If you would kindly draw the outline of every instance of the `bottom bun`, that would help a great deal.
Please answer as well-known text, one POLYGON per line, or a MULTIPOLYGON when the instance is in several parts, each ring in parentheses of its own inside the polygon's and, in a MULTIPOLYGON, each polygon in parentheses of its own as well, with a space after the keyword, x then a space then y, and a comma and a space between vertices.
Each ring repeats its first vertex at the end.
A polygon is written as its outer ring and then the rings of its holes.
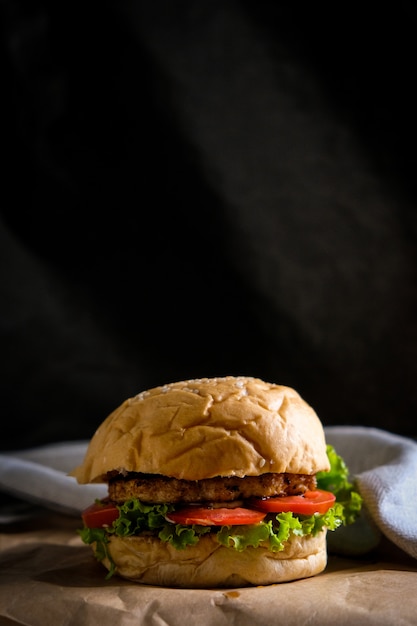
MULTIPOLYGON (((279 552, 272 552, 265 548, 246 548, 243 552, 221 546, 213 535, 203 535, 196 546, 190 546, 183 550, 178 550, 170 545, 152 537, 123 537, 111 536, 108 548, 116 567, 116 572, 119 576, 139 583, 159 586, 183 588, 198 588, 241 587, 253 585, 265 585, 314 576, 325 569, 327 562, 326 531, 324 530, 316 536, 292 537, 285 549, 279 552)), ((109 569, 111 564, 107 558, 102 563, 109 569)))

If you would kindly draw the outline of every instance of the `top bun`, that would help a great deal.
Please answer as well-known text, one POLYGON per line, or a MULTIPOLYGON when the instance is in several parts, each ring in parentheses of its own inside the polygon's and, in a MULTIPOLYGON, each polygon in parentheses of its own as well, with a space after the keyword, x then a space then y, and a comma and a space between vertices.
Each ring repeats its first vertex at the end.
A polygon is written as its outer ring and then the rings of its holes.
POLYGON ((157 387, 129 399, 107 417, 92 437, 83 463, 72 472, 79 483, 107 482, 107 472, 117 471, 121 473, 136 472, 158 474, 185 480, 198 480, 221 476, 257 476, 268 472, 281 473, 313 474, 329 468, 323 427, 314 410, 291 388, 265 382, 256 378, 242 376, 236 377, 228 376, 220 378, 207 378, 184 381, 157 387))

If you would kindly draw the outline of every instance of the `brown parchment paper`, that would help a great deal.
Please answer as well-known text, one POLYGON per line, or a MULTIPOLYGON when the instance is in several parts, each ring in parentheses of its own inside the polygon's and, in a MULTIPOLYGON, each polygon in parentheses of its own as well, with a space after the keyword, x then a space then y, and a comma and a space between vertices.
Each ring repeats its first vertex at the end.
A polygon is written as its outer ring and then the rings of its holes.
POLYGON ((132 625, 161 626, 207 625, 270 626, 281 624, 291 626, 398 625, 417 625, 417 562, 384 540, 378 550, 364 558, 345 558, 329 555, 329 563, 325 572, 313 578, 264 587, 214 590, 184 590, 144 586, 117 579, 105 580, 105 571, 95 560, 89 547, 83 545, 76 532, 81 523, 75 518, 48 513, 27 522, 0 526, 0 626, 22 625, 29 626, 93 626, 128 626, 132 625))

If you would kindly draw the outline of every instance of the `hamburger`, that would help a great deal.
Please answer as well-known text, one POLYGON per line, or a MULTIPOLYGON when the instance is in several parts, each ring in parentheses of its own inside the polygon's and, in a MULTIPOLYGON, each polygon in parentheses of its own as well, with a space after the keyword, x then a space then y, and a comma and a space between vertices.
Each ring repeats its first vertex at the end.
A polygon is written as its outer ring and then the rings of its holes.
POLYGON ((154 388, 126 400, 104 420, 91 439, 82 464, 71 473, 80 484, 104 482, 108 484, 108 497, 92 503, 82 514, 83 526, 79 531, 84 542, 92 546, 96 557, 108 571, 108 577, 115 574, 127 579, 149 585, 190 588, 236 587, 277 583, 313 576, 323 571, 327 563, 326 532, 354 521, 362 501, 349 482, 347 469, 342 459, 326 443, 322 425, 316 413, 294 389, 245 376, 182 380, 154 388))

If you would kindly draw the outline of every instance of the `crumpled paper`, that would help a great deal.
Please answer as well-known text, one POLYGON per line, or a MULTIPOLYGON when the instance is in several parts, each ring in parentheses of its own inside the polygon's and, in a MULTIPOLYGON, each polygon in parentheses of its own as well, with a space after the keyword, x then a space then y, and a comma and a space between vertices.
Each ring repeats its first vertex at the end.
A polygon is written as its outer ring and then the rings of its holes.
POLYGON ((407 626, 416 625, 417 605, 416 587, 417 561, 406 553, 415 550, 415 534, 409 523, 414 518, 415 486, 408 484, 408 472, 415 476, 416 448, 414 442, 378 430, 334 427, 325 430, 327 439, 345 459, 358 481, 366 503, 368 535, 358 523, 328 534, 328 538, 341 536, 344 530, 359 528, 359 536, 349 539, 352 552, 381 540, 377 548, 365 556, 341 556, 330 553, 328 565, 324 572, 311 578, 263 587, 200 590, 160 588, 133 583, 115 577, 106 581, 102 566, 92 556, 91 549, 83 544, 76 531, 79 526, 78 514, 106 485, 78 486, 66 473, 81 462, 88 442, 58 444, 7 455, 0 455, 0 489, 45 506, 44 514, 18 522, 0 524, 0 623, 33 626, 48 624, 117 626, 176 626, 198 622, 207 626, 281 626, 326 626, 359 624, 363 626, 391 626, 398 623, 407 626), (391 495, 396 517, 391 521, 391 510, 385 501, 391 495), (400 486, 405 479, 409 497, 400 486), (57 507, 71 515, 54 512, 57 507))
POLYGON ((393 545, 383 545, 369 557, 351 558, 330 555, 328 566, 324 572, 311 578, 273 585, 233 589, 181 589, 163 588, 132 583, 116 577, 106 580, 103 568, 92 556, 91 549, 83 544, 76 532, 78 519, 47 511, 44 516, 0 528, 0 624, 19 626, 81 626, 180 626, 198 624, 209 626, 359 626, 412 626, 416 624, 417 606, 416 586, 417 562, 393 545))

